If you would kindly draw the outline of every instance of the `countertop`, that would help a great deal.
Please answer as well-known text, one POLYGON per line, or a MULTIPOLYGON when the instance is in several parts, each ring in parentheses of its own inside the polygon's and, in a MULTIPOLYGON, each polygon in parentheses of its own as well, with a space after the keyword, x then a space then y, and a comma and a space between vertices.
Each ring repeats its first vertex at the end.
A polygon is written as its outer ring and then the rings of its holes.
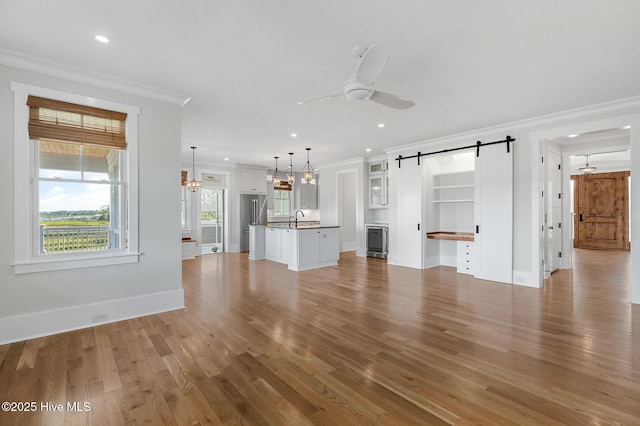
POLYGON ((282 224, 278 223, 279 224, 259 225, 250 225, 248 226, 268 228, 291 229, 301 230, 306 229, 323 229, 336 228, 340 228, 340 226, 329 226, 317 224, 310 225, 304 224, 298 224, 297 226, 293 224, 283 223, 282 224))
POLYGON ((474 242, 474 234, 470 232, 451 232, 439 231, 437 232, 430 232, 426 234, 429 239, 451 240, 460 241, 465 241, 474 242))

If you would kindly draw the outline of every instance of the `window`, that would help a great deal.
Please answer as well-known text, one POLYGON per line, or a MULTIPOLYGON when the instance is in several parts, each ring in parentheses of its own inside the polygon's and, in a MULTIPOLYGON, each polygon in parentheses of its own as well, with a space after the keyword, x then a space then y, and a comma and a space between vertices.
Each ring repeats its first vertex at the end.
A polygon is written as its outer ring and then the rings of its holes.
POLYGON ((37 182, 35 202, 37 206, 39 231, 36 235, 37 239, 38 255, 107 250, 120 250, 126 248, 126 213, 123 209, 122 194, 123 177, 120 172, 125 153, 123 150, 45 140, 34 140, 36 154, 35 162, 39 173, 34 177, 37 182))
POLYGON ((136 262, 138 254, 137 223, 137 118, 139 108, 13 82, 10 86, 14 92, 15 127, 14 132, 15 224, 15 254, 14 271, 19 273, 136 262))
POLYGON ((273 216, 284 216, 288 217, 290 214, 290 197, 291 191, 279 190, 274 190, 274 205, 273 216))

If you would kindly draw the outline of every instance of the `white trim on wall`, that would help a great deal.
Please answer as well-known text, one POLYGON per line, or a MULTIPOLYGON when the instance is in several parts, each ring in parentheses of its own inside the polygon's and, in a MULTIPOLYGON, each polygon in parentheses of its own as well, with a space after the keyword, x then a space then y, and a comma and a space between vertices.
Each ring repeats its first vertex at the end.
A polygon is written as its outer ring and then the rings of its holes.
MULTIPOLYGON (((640 135, 637 129, 640 129, 640 114, 631 114, 596 120, 586 121, 560 127, 552 128, 530 133, 532 170, 532 212, 532 235, 531 240, 533 248, 532 253, 532 265, 534 265, 531 278, 538 286, 542 287, 544 279, 544 272, 542 262, 543 239, 542 226, 544 213, 540 195, 543 187, 541 168, 542 143, 547 140, 566 136, 570 134, 582 134, 611 129, 621 128, 628 125, 632 126, 630 133, 630 145, 636 147, 634 151, 632 147, 631 173, 634 193, 631 200, 632 222, 640 220, 640 210, 636 205, 640 196, 640 188, 635 183, 640 175, 640 165, 636 159, 640 159, 640 135)), ((631 250, 632 270, 630 287, 632 303, 640 304, 640 250, 631 250)), ((636 230, 630 238, 640 240, 640 230, 636 230)))
POLYGON ((184 289, 170 291, 148 294, 121 299, 76 306, 9 317, 0 318, 0 345, 36 338, 40 337, 129 319, 184 308, 184 289))
POLYGON ((14 93, 14 210, 15 217, 14 232, 14 274, 27 273, 137 262, 139 257, 138 226, 138 123, 139 107, 56 90, 11 81, 10 88, 14 93), (32 204, 31 197, 32 177, 35 173, 32 161, 32 146, 29 142, 28 126, 29 108, 26 103, 29 95, 116 111, 126 113, 129 118, 126 123, 127 159, 124 166, 127 208, 128 244, 126 249, 98 254, 94 253, 38 258, 34 258, 34 228, 32 222, 32 204))

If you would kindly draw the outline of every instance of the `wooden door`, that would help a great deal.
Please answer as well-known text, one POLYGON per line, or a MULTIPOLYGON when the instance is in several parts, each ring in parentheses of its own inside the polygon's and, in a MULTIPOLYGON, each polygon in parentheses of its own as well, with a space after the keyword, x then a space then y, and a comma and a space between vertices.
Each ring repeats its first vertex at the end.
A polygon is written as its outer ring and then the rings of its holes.
POLYGON ((574 200, 575 222, 574 247, 596 249, 612 249, 629 250, 628 218, 629 214, 628 193, 628 182, 629 172, 617 172, 582 175, 575 176, 575 196, 574 200))

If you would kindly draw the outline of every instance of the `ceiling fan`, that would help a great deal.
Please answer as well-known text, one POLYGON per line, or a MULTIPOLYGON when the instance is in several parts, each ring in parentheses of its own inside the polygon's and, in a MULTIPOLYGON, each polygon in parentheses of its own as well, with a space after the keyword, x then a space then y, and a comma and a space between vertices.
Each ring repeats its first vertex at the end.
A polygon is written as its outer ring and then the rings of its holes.
POLYGON ((401 98, 392 94, 375 90, 375 81, 382 71, 388 59, 388 53, 375 44, 369 47, 359 45, 352 48, 352 54, 357 59, 357 64, 355 70, 348 78, 344 84, 343 92, 310 98, 297 101, 296 105, 346 96, 350 100, 370 100, 385 106, 397 109, 406 109, 414 106, 415 102, 401 98))

